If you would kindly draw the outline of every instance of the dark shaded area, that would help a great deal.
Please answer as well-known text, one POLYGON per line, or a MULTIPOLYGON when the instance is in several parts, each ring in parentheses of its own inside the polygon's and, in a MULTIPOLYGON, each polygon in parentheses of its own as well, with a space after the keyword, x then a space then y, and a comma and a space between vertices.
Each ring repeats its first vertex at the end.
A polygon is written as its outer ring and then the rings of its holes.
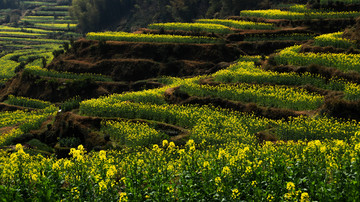
POLYGON ((237 43, 236 42, 237 47, 242 50, 248 55, 268 55, 279 49, 282 49, 291 46, 299 44, 301 44, 297 41, 253 41, 255 42, 249 41, 241 41, 237 43))
POLYGON ((19 106, 6 104, 7 103, 0 103, 0 112, 5 111, 10 111, 25 110, 25 109, 29 111, 36 110, 38 109, 33 109, 26 107, 19 106))
POLYGON ((321 53, 338 53, 355 54, 360 54, 360 50, 358 49, 354 49, 353 47, 347 48, 349 49, 340 48, 336 48, 332 46, 328 46, 324 47, 316 46, 312 45, 313 41, 309 41, 308 43, 302 45, 300 51, 302 53, 308 52, 321 53))
POLYGON ((266 141, 270 141, 274 142, 278 141, 278 138, 270 132, 269 131, 269 130, 265 131, 261 131, 254 134, 257 138, 260 143, 262 143, 266 141))
POLYGON ((184 76, 192 76, 212 73, 218 70, 221 63, 234 61, 242 54, 244 54, 240 48, 234 45, 218 44, 191 44, 167 43, 122 42, 110 41, 105 42, 93 41, 82 39, 73 44, 72 48, 66 53, 55 58, 47 68, 59 71, 65 71, 77 73, 93 73, 107 75, 111 76, 113 80, 120 81, 134 81, 158 77, 163 75, 183 77, 184 76))
POLYGON ((116 82, 96 82, 90 79, 77 80, 57 79, 45 77, 41 77, 27 73, 28 72, 21 72, 11 79, 6 83, 5 87, 0 90, 0 100, 2 101, 6 100, 7 96, 11 94, 16 96, 20 96, 44 100, 52 102, 60 102, 69 99, 78 95, 84 99, 88 99, 97 97, 113 93, 119 93, 130 90, 129 84, 116 82))
MULTIPOLYGON (((82 116, 69 112, 64 113, 58 113, 55 118, 53 124, 47 123, 49 124, 45 125, 37 131, 32 131, 35 137, 36 138, 52 147, 54 147, 60 140, 65 139, 77 139, 83 146, 89 150, 97 150, 104 149, 110 141, 109 137, 107 137, 98 132, 101 127, 101 123, 102 119, 95 117, 82 116)), ((58 157, 66 157, 68 154, 68 152, 64 154, 61 152, 68 149, 61 149, 58 144, 56 147, 58 157)))
POLYGON ((256 30, 252 29, 248 30, 239 30, 235 33, 228 34, 225 39, 232 42, 237 41, 241 41, 249 37, 260 36, 264 38, 272 38, 278 36, 296 34, 312 34, 314 33, 305 27, 297 27, 293 28, 286 28, 270 30, 256 30))
POLYGON ((330 116, 338 118, 349 119, 353 119, 359 121, 360 121, 360 101, 349 101, 337 99, 326 99, 323 107, 321 110, 321 112, 330 116))
POLYGON ((299 88, 301 88, 307 91, 308 92, 313 93, 317 93, 315 94, 321 95, 325 97, 325 99, 332 98, 342 99, 344 95, 344 92, 342 91, 336 91, 328 90, 320 88, 307 84, 307 85, 300 86, 299 88))
POLYGON ((173 21, 180 22, 190 22, 194 19, 201 18, 221 18, 232 15, 238 15, 241 10, 248 9, 254 9, 260 6, 264 8, 268 7, 274 3, 285 2, 283 1, 274 1, 267 3, 263 3, 263 0, 244 0, 240 1, 224 0, 167 0, 99 0, 95 1, 81 0, 72 0, 72 7, 70 10, 71 15, 79 20, 79 26, 82 32, 92 31, 96 31, 104 29, 119 30, 135 30, 148 24, 155 22, 169 22, 173 21))
POLYGON ((21 1, 19 0, 0 0, 0 9, 5 9, 10 8, 14 9, 19 8, 20 4, 21 1))
POLYGON ((343 37, 353 40, 355 40, 359 46, 360 44, 360 17, 356 19, 356 23, 355 25, 351 27, 346 29, 343 34, 343 37))
POLYGON ((312 4, 309 5, 309 8, 314 9, 320 9, 338 11, 353 11, 360 10, 360 4, 358 3, 345 3, 341 1, 329 1, 326 3, 320 4, 318 1, 314 0, 309 0, 308 2, 312 4))

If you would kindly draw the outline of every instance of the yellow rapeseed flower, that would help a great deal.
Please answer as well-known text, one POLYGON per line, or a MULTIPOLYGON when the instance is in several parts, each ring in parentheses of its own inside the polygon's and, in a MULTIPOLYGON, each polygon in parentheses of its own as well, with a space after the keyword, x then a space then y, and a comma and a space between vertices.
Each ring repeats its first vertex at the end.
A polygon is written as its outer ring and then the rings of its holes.
POLYGON ((230 168, 228 166, 224 166, 226 167, 223 167, 222 172, 223 175, 229 175, 231 172, 230 168))
POLYGON ((99 182, 99 188, 100 192, 102 192, 106 190, 107 189, 107 185, 106 184, 103 180, 99 182))
POLYGON ((267 201, 271 202, 272 200, 273 202, 274 196, 270 194, 269 194, 267 197, 267 201))
POLYGON ((126 192, 122 192, 121 194, 120 192, 119 202, 124 202, 128 201, 128 197, 126 192))
POLYGON ((303 192, 301 195, 301 200, 299 201, 304 202, 309 202, 310 200, 309 194, 307 192, 303 192))
POLYGON ((23 150, 23 146, 20 144, 16 144, 15 148, 17 152, 18 151, 23 150))
POLYGON ((169 144, 168 140, 163 140, 162 143, 162 145, 164 148, 168 146, 169 144))
POLYGON ((115 175, 117 171, 115 165, 111 165, 108 170, 106 174, 107 177, 110 178, 114 176, 115 175))
POLYGON ((221 178, 220 177, 216 177, 215 180, 215 184, 218 185, 221 183, 221 178))
POLYGON ((71 192, 73 196, 74 199, 79 199, 80 195, 80 193, 77 187, 73 187, 71 190, 71 192))
POLYGON ((291 191, 295 189, 295 184, 292 182, 288 182, 286 186, 286 189, 290 191, 291 191))
POLYGON ((284 196, 285 200, 290 200, 292 197, 292 193, 285 193, 284 196))
POLYGON ((59 162, 57 161, 52 165, 52 169, 55 170, 59 170, 60 169, 59 162))
POLYGON ((174 142, 170 142, 169 144, 169 148, 173 149, 174 147, 175 149, 175 143, 174 142))
POLYGON ((232 198, 235 199, 241 194, 239 192, 238 189, 233 189, 232 192, 232 198))
POLYGON ((99 152, 99 156, 100 160, 106 160, 106 151, 102 150, 99 152))

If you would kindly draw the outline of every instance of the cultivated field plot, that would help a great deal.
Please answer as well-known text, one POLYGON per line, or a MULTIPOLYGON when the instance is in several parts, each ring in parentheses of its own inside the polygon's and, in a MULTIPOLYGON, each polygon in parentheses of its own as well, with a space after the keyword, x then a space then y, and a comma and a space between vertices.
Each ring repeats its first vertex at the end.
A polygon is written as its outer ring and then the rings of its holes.
POLYGON ((88 32, 86 38, 92 40, 100 40, 121 41, 142 42, 164 42, 185 43, 215 43, 219 41, 219 40, 215 38, 205 37, 182 36, 176 35, 165 35, 143 34, 138 34, 122 32, 101 32, 103 33, 88 32))
POLYGON ((314 19, 320 19, 318 18, 325 19, 347 18, 352 18, 360 16, 360 12, 356 11, 342 12, 331 12, 333 11, 325 12, 319 12, 321 11, 313 12, 303 12, 285 11, 277 9, 273 9, 271 10, 244 10, 240 12, 240 16, 249 17, 256 17, 270 19, 286 19, 293 20, 314 19))

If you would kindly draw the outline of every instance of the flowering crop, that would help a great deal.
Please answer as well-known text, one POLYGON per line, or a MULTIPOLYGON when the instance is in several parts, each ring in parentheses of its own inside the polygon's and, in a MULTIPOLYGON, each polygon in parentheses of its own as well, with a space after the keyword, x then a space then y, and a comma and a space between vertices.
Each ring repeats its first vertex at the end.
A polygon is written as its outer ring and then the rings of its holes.
MULTIPOLYGON (((160 88, 105 96, 80 102, 80 111, 81 115, 98 116, 110 121, 102 121, 100 133, 108 134, 115 143, 122 145, 121 150, 96 151, 88 151, 81 145, 70 150, 69 158, 58 159, 52 156, 31 155, 19 144, 14 147, 8 147, 11 151, 0 149, 0 198, 5 201, 360 201, 360 131, 360 123, 356 121, 324 117, 320 115, 289 117, 285 120, 273 120, 235 111, 204 105, 171 105, 166 103, 164 94, 166 89, 180 86, 180 90, 184 91, 191 95, 210 96, 256 103, 263 106, 288 108, 298 110, 317 109, 323 101, 323 96, 309 93, 296 87, 308 84, 325 89, 343 91, 345 100, 358 100, 360 96, 360 89, 359 85, 334 78, 327 80, 319 75, 270 72, 255 66, 253 62, 240 62, 211 75, 194 77, 189 79, 166 77, 159 80, 166 86, 160 88), (156 122, 168 123, 186 128, 190 134, 190 140, 180 147, 164 139, 168 136, 156 129, 156 122), (274 143, 270 141, 259 143, 256 137, 264 134, 268 134, 279 140, 274 143), (216 86, 200 85, 200 80, 211 77, 222 84, 216 86)), ((0 128, 4 131, 0 136, 0 147, 9 145, 13 139, 39 127, 47 118, 56 114, 58 108, 47 102, 19 97, 9 96, 9 103, 45 109, 31 111, 0 112, 0 128)), ((308 64, 314 61, 346 71, 358 69, 358 55, 344 55, 350 63, 340 62, 340 57, 335 54, 323 54, 299 53, 299 45, 282 51, 275 56, 276 62, 287 64, 308 64)), ((95 39, 164 42, 194 42, 199 43, 218 42, 212 38, 181 37, 165 35, 143 35, 137 34, 108 32, 87 35, 95 39)), ((49 56, 49 51, 31 53, 30 51, 18 51, 1 57, 0 62, 4 66, 4 78, 9 78, 20 61, 24 61, 33 56, 49 56)), ((94 77, 98 80, 105 80, 109 78, 97 75, 74 74, 43 69, 37 66, 27 66, 24 70, 36 75, 58 78, 68 78, 72 79, 94 77)), ((243 56, 241 60, 256 61, 261 60, 260 56, 243 56)), ((303 7, 293 7, 299 11, 304 10, 305 15, 313 15, 303 7)), ((75 98, 70 105, 78 104, 80 99, 75 98)))
POLYGON ((194 23, 155 23, 148 25, 149 30, 150 29, 155 29, 174 30, 193 31, 197 32, 201 31, 213 33, 227 34, 231 32, 230 28, 226 26, 217 24, 212 24, 194 23))
POLYGON ((9 132, 4 134, 0 134, 0 146, 6 145, 11 139, 11 138, 16 137, 23 134, 35 129, 39 128, 43 122, 50 116, 55 115, 58 109, 53 105, 52 105, 40 110, 30 112, 25 110, 20 110, 12 112, 4 111, 6 112, 0 112, 0 128, 10 126, 17 126, 19 127, 9 132))
POLYGON ((46 11, 38 10, 37 12, 36 10, 36 15, 53 16, 55 15, 60 16, 66 16, 70 13, 67 11, 46 11))
POLYGON ((288 73, 286 72, 282 73, 267 71, 255 66, 253 62, 240 62, 230 66, 226 69, 218 71, 212 75, 215 81, 219 81, 225 83, 234 83, 238 82, 251 83, 269 83, 283 85, 296 85, 294 86, 308 85, 309 84, 320 88, 338 91, 343 91, 345 95, 345 99, 352 100, 356 100, 360 99, 360 86, 354 83, 348 82, 335 78, 328 80, 324 78, 319 75, 313 75, 309 73, 299 74, 292 72, 288 73))
POLYGON ((20 42, 30 42, 35 43, 33 42, 38 43, 55 43, 62 44, 66 41, 65 40, 49 39, 47 39, 43 38, 45 39, 40 38, 36 39, 30 38, 26 38, 10 37, 1 37, 0 39, 3 41, 20 42))
POLYGON ((62 24, 64 23, 34 23, 34 26, 40 28, 48 29, 61 30, 72 30, 76 28, 77 24, 67 23, 62 24))
POLYGON ((1 58, 0 59, 0 78, 2 79, 6 78, 10 78, 16 74, 14 72, 15 68, 19 63, 11 60, 6 59, 5 56, 1 58))
POLYGON ((277 122, 279 123, 275 129, 274 134, 283 140, 317 140, 336 139, 349 140, 356 132, 360 130, 360 126, 358 122, 354 121, 346 121, 332 118, 322 117, 317 117, 313 119, 309 119, 308 117, 292 117, 288 123, 284 122, 277 122))
POLYGON ((12 27, 8 26, 0 25, 0 31, 6 31, 17 32, 21 32, 38 33, 42 33, 47 34, 45 33, 50 33, 51 31, 41 29, 29 28, 24 28, 12 27))
POLYGON ((314 38, 314 45, 321 46, 332 46, 338 48, 347 48, 352 47, 350 46, 356 47, 355 41, 349 40, 351 39, 346 39, 341 37, 343 33, 344 32, 338 32, 334 33, 324 34, 314 38))
POLYGON ((301 89, 294 88, 281 86, 263 85, 248 84, 242 83, 243 84, 231 85, 225 85, 223 84, 218 86, 202 85, 191 84, 187 85, 182 85, 180 89, 186 92, 191 95, 200 96, 211 96, 223 98, 231 100, 246 102, 253 102, 263 106, 267 106, 283 108, 287 108, 297 110, 302 110, 317 109, 323 102, 323 97, 319 95, 309 93, 301 89))
POLYGON ((311 34, 293 33, 291 34, 280 34, 282 35, 276 34, 271 34, 273 35, 265 34, 255 34, 244 38, 244 41, 261 41, 280 40, 289 40, 302 41, 309 40, 314 38, 314 36, 315 35, 311 34))
POLYGON ((254 141, 253 136, 254 133, 264 130, 269 127, 276 129, 274 135, 280 138, 315 139, 325 137, 335 137, 345 139, 351 138, 355 131, 360 130, 359 123, 331 120, 333 119, 304 117, 300 119, 294 119, 288 122, 282 121, 275 121, 235 112, 231 112, 216 108, 215 109, 204 106, 200 107, 193 106, 161 105, 138 103, 132 103, 125 101, 121 101, 109 104, 107 101, 99 99, 83 101, 80 105, 80 109, 81 113, 94 116, 113 117, 118 117, 132 119, 136 118, 159 121, 177 125, 191 129, 191 135, 197 141, 205 140, 209 143, 222 143, 234 141, 239 141, 244 143, 248 143, 254 141), (311 132, 313 125, 317 125, 315 133, 311 132), (307 123, 302 126, 301 123, 307 123), (336 127, 340 130, 335 130, 336 127), (291 134, 291 136, 284 134, 291 134))
POLYGON ((111 138, 120 144, 130 146, 147 146, 158 143, 164 138, 165 138, 165 134, 162 133, 150 127, 147 124, 143 123, 121 122, 108 121, 103 124, 104 126, 102 130, 104 133, 109 134, 111 138))
POLYGON ((225 19, 198 19, 194 22, 200 23, 211 24, 217 24, 226 26, 237 29, 274 29, 274 28, 273 24, 269 23, 261 23, 246 21, 241 21, 225 19))
POLYGON ((8 36, 23 37, 43 37, 47 35, 45 34, 39 33, 35 33, 19 32, 14 32, 4 31, 0 31, 0 36, 8 36))
POLYGON ((302 13, 300 12, 306 13, 304 12, 309 12, 312 10, 308 8, 307 9, 307 5, 301 4, 297 4, 293 5, 289 7, 289 11, 294 12, 298 12, 302 13))
POLYGON ((18 97, 11 95, 9 95, 7 100, 5 102, 9 104, 14 105, 26 107, 28 107, 42 109, 49 107, 52 104, 49 102, 36 99, 27 98, 23 97, 18 97))
POLYGON ((1 151, 0 160, 0 197, 8 200, 45 199, 51 201, 69 200, 90 201, 100 200, 105 201, 143 201, 147 200, 162 201, 183 200, 202 200, 212 201, 217 200, 236 201, 240 200, 253 201, 265 201, 269 200, 280 201, 292 200, 297 201, 315 201, 346 200, 355 201, 359 200, 359 184, 354 182, 359 178, 360 144, 358 139, 359 133, 350 143, 341 140, 285 142, 272 143, 268 142, 261 146, 232 143, 219 147, 206 147, 196 144, 191 140, 183 147, 178 147, 172 142, 163 141, 163 148, 156 145, 149 149, 145 148, 142 152, 114 151, 86 152, 82 146, 71 149, 71 159, 56 159, 52 157, 32 156, 26 153, 21 145, 16 145, 16 152, 12 153, 1 151), (51 196, 44 194, 51 192, 51 196))
POLYGON ((299 53, 300 48, 299 44, 295 46, 289 47, 282 50, 276 55, 274 59, 278 64, 293 65, 303 65, 316 64, 325 66, 334 67, 338 68, 339 70, 346 71, 354 70, 360 72, 360 54, 355 54, 333 53, 314 53, 310 52, 306 53, 299 53))
POLYGON ((86 34, 87 39, 96 40, 107 40, 122 41, 143 42, 163 42, 184 43, 214 43, 220 40, 217 39, 208 37, 181 36, 177 35, 166 35, 144 34, 138 34, 122 32, 100 32, 96 33, 94 32, 90 32, 86 34))
MULTIPOLYGON (((49 61, 53 59, 53 55, 47 50, 20 50, 9 53, 0 58, 0 78, 10 78, 15 75, 14 69, 20 64, 20 62, 26 61, 31 57, 43 57, 47 59, 49 61)), ((46 39, 41 39, 44 40, 46 39)))
POLYGON ((259 17, 269 19, 286 19, 293 20, 314 19, 323 19, 350 18, 360 16, 360 12, 356 11, 342 12, 309 12, 303 13, 305 12, 300 12, 284 11, 276 9, 270 9, 266 10, 243 10, 240 12, 240 16, 249 17, 259 17))

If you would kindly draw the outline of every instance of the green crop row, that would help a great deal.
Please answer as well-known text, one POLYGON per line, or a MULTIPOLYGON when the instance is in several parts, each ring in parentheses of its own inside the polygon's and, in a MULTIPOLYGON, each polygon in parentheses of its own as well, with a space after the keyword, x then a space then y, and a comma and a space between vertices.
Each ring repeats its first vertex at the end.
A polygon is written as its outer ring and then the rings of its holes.
POLYGON ((72 20, 56 19, 52 18, 48 19, 43 19, 39 18, 41 19, 27 18, 26 17, 21 20, 23 22, 27 21, 25 22, 36 23, 50 23, 61 24, 65 24, 69 23, 72 24, 76 24, 77 22, 76 20, 72 20))
POLYGON ((7 26, 0 25, 0 31, 4 31, 17 32, 22 32, 33 33, 37 33, 44 34, 51 33, 51 31, 47 30, 31 28, 19 28, 7 26))
POLYGON ((298 89, 290 87, 281 86, 250 84, 242 83, 235 85, 227 85, 223 84, 216 86, 207 85, 189 84, 182 85, 180 89, 190 95, 204 97, 208 96, 215 97, 237 101, 246 102, 251 102, 264 106, 290 109, 297 110, 313 110, 319 108, 323 104, 324 98, 319 95, 309 93, 302 89, 298 89))
POLYGON ((33 5, 40 6, 45 5, 52 6, 56 6, 56 2, 52 2, 40 1, 24 1, 22 2, 26 5, 33 5))
POLYGON ((77 24, 73 24, 67 23, 64 24, 60 23, 34 23, 34 26, 40 28, 48 29, 59 30, 74 30, 76 28, 77 24))
POLYGON ((303 65, 316 64, 325 66, 338 68, 339 70, 347 72, 352 70, 355 71, 360 72, 360 54, 356 54, 334 53, 314 53, 310 52, 306 53, 299 53, 300 46, 296 45, 291 47, 286 48, 280 51, 274 58, 277 64, 292 65, 303 65))
POLYGON ((62 44, 66 41, 64 40, 48 39, 41 39, 25 38, 9 37, 1 37, 0 40, 3 41, 20 42, 28 42, 33 43, 31 42, 38 43, 53 43, 62 44))
POLYGON ((343 38, 342 37, 343 32, 335 32, 337 33, 333 33, 325 34, 321 35, 314 38, 314 45, 321 46, 332 46, 336 48, 343 48, 356 47, 356 45, 355 41, 349 39, 343 38))
POLYGON ((80 103, 80 112, 85 115, 107 117, 116 117, 132 119, 138 118, 163 122, 180 126, 191 129, 191 137, 200 142, 204 140, 211 144, 224 143, 234 141, 245 143, 253 142, 253 134, 273 127, 275 131, 273 135, 283 139, 306 139, 311 140, 321 138, 334 138, 347 139, 351 137, 356 131, 360 130, 359 122, 338 120, 330 118, 322 117, 313 118, 307 117, 297 117, 288 122, 280 120, 276 121, 244 114, 216 108, 207 107, 168 105, 166 104, 158 105, 147 103, 132 103, 128 101, 121 101, 110 103, 106 98, 95 99, 84 101, 80 103), (316 125, 316 130, 312 127, 316 125), (313 130, 317 132, 310 132, 313 130))
POLYGON ((9 95, 6 101, 4 102, 13 105, 21 106, 26 107, 42 109, 49 107, 52 104, 49 102, 31 98, 12 96, 14 95, 9 95))
POLYGON ((55 113, 57 110, 57 108, 52 105, 50 105, 50 106, 41 110, 33 111, 19 110, 12 112, 10 111, 0 112, 0 127, 11 126, 12 126, 25 123, 31 121, 32 119, 36 119, 36 117, 46 114, 46 115, 55 113))
POLYGON ((52 16, 65 16, 69 15, 69 12, 67 11, 48 11, 38 10, 37 12, 36 10, 36 15, 52 16))
POLYGON ((50 6, 44 5, 39 8, 43 11, 68 11, 70 7, 71 6, 50 6))
POLYGON ((58 110, 53 104, 49 106, 40 110, 30 112, 25 110, 19 110, 12 112, 0 112, 0 127, 13 127, 13 129, 0 135, 0 146, 8 145, 12 139, 30 131, 30 130, 34 130, 40 128, 41 124, 50 116, 52 116, 56 114, 58 110))
POLYGON ((163 42, 184 43, 215 43, 219 41, 218 39, 206 37, 183 36, 173 35, 166 35, 144 34, 138 34, 122 32, 91 32, 87 33, 86 38, 92 40, 105 40, 122 41, 143 42, 163 42))
POLYGON ((18 64, 20 63, 10 60, 4 58, 5 56, 1 58, 0 59, 0 78, 2 79, 6 78, 10 78, 14 76, 15 75, 14 71, 16 66, 20 65, 18 64))
MULTIPOLYGON (((21 62, 28 62, 32 59, 38 59, 33 62, 34 64, 37 60, 37 62, 42 63, 41 58, 45 58, 47 62, 52 61, 53 57, 52 53, 47 50, 41 49, 37 50, 31 49, 27 50, 18 50, 11 53, 9 53, 0 58, 0 78, 10 78, 15 75, 15 68, 20 65, 21 62)), ((46 48, 56 48, 52 45, 47 47, 46 48)), ((45 48, 44 45, 42 45, 42 48, 45 48)))
POLYGON ((82 73, 84 74, 79 74, 67 72, 57 72, 59 71, 45 69, 38 66, 27 66, 25 69, 25 71, 35 75, 46 77, 60 78, 71 79, 93 79, 97 81, 112 81, 112 79, 108 77, 101 75, 93 74, 87 73, 89 74, 82 73))
POLYGON ((287 34, 279 35, 273 34, 275 35, 262 34, 258 34, 247 37, 244 38, 244 41, 261 41, 280 40, 289 40, 302 41, 309 40, 314 38, 314 35, 312 34, 292 33, 294 34, 287 34))
POLYGON ((241 21, 225 19, 199 19, 194 22, 200 23, 211 24, 218 24, 233 28, 238 29, 274 29, 274 25, 270 23, 262 23, 246 21, 241 21))
POLYGON ((42 37, 42 38, 46 36, 46 34, 35 33, 21 32, 14 32, 4 31, 0 31, 0 36, 8 36, 21 37, 25 37, 23 38, 30 37, 28 38, 33 37, 31 38, 36 37, 42 37))
POLYGON ((147 124, 143 123, 121 122, 108 121, 103 123, 102 132, 109 135, 112 140, 122 145, 130 146, 147 146, 160 143, 162 139, 164 139, 166 135, 163 133, 158 131, 151 127, 147 124))
POLYGON ((110 104, 100 99, 98 100, 91 100, 83 101, 80 105, 80 113, 93 116, 117 117, 133 119, 136 118, 152 120, 178 125, 187 128, 194 128, 192 132, 193 138, 194 138, 200 141, 203 139, 210 143, 218 143, 231 141, 250 142, 254 141, 253 137, 246 131, 247 127, 252 128, 247 130, 256 131, 260 128, 263 129, 267 126, 266 121, 258 121, 257 119, 246 116, 232 116, 225 112, 210 109, 209 107, 193 107, 187 106, 165 105, 167 104, 160 105, 137 103, 132 103, 127 101, 110 104), (237 125, 233 123, 237 121, 237 125))
POLYGON ((354 100, 360 99, 360 86, 356 84, 337 79, 335 78, 328 80, 318 75, 314 75, 307 73, 302 74, 298 74, 293 72, 288 73, 288 72, 281 73, 269 71, 267 71, 255 66, 253 62, 239 62, 227 68, 228 69, 221 70, 212 75, 215 81, 226 83, 235 83, 239 82, 250 83, 256 83, 260 84, 265 83, 269 83, 281 85, 288 85, 297 86, 308 85, 312 85, 316 87, 331 90, 340 91, 344 91, 345 99, 354 100))
POLYGON ((308 12, 306 13, 300 12, 284 11, 276 9, 270 9, 266 10, 243 10, 240 12, 240 16, 249 17, 257 17, 269 19, 285 19, 294 20, 315 19, 329 19, 348 18, 354 18, 360 16, 360 12, 356 11, 340 12, 308 12))
POLYGON ((0 191, 0 197, 9 201, 33 199, 51 201, 97 201, 173 201, 177 200, 190 201, 202 200, 207 201, 298 201, 306 202, 313 201, 356 201, 360 200, 358 179, 360 166, 359 140, 355 140, 350 143, 337 140, 328 141, 290 142, 267 143, 262 146, 246 145, 231 143, 219 148, 204 148, 190 140, 185 147, 178 147, 172 142, 163 141, 163 146, 154 145, 152 149, 146 149, 140 152, 116 151, 104 151, 87 153, 82 145, 70 150, 71 158, 57 159, 53 157, 33 156, 29 155, 20 144, 16 146, 16 152, 12 153, 2 152, 0 156, 0 191), (29 195, 20 194, 26 191, 29 195), (43 193, 52 193, 47 195, 43 193))
POLYGON ((231 32, 230 28, 226 26, 217 24, 212 24, 194 23, 155 23, 148 25, 149 30, 150 29, 155 29, 174 30, 179 30, 197 32, 207 32, 214 33, 227 34, 231 32))

